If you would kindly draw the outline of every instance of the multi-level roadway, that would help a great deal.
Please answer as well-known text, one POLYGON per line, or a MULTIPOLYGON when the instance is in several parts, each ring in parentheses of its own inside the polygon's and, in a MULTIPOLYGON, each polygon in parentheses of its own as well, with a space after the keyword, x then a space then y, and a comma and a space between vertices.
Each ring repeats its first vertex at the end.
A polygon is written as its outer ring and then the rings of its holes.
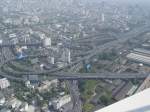
MULTIPOLYGON (((60 70, 64 69, 64 68, 73 66, 78 63, 82 62, 83 60, 87 60, 97 54, 102 52, 106 49, 108 48, 112 48, 118 45, 123 43, 132 38, 135 38, 141 36, 147 32, 149 32, 150 30, 150 29, 149 25, 145 25, 145 26, 137 28, 138 29, 132 30, 133 31, 127 33, 123 35, 119 35, 120 37, 120 39, 109 42, 100 46, 96 47, 93 49, 87 52, 84 52, 88 55, 86 56, 85 56, 79 59, 78 60, 71 63, 64 67, 60 68, 52 69, 53 70, 42 71, 38 71, 38 70, 35 72, 24 72, 21 74, 40 74, 38 75, 45 74, 54 73, 59 71, 60 70)), ((91 78, 95 78, 93 77, 97 78, 96 76, 90 77, 89 75, 88 77, 91 78)), ((16 59, 10 59, 11 60, 7 60, 10 62, 12 60, 12 61, 16 59)), ((81 77, 77 76, 80 78, 84 78, 83 76, 81 77)), ((6 64, 8 62, 6 61, 5 61, 6 64)), ((87 79, 87 75, 86 77, 87 79)), ((66 78, 67 80, 67 77, 66 78)))
POLYGON ((143 35, 144 34, 150 31, 150 26, 148 25, 141 27, 134 30, 123 35, 119 35, 120 37, 120 39, 109 42, 100 46, 96 47, 93 49, 87 52, 84 52, 88 55, 86 56, 85 56, 73 62, 66 66, 61 68, 57 68, 52 70, 47 71, 48 73, 55 72, 56 72, 64 68, 73 66, 78 63, 82 62, 84 60, 88 60, 92 57, 99 53, 103 52, 105 49, 109 48, 113 48, 124 43, 125 41, 126 43, 129 39, 136 38, 143 35))

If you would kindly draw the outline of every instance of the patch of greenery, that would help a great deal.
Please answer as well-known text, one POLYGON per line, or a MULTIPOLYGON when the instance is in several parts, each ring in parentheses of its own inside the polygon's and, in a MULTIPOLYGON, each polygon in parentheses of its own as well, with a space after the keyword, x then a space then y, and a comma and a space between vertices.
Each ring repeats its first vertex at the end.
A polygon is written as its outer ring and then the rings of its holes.
MULTIPOLYGON (((13 82, 15 81, 11 82, 11 85, 14 89, 15 95, 19 100, 23 101, 27 101, 24 97, 26 92, 30 92, 30 90, 26 87, 25 86, 23 83, 19 82, 13 82)), ((29 97, 29 99, 30 99, 30 98, 29 97)))
POLYGON ((49 91, 43 92, 44 93, 39 93, 39 95, 43 97, 43 99, 47 102, 52 98, 58 96, 59 93, 54 89, 53 88, 49 91))
POLYGON ((91 112, 93 110, 94 106, 93 104, 89 103, 85 103, 83 106, 83 112, 91 112))
POLYGON ((113 49, 111 52, 104 52, 98 55, 98 59, 101 60, 107 60, 112 61, 116 58, 117 54, 113 49))
POLYGON ((99 100, 101 100, 99 101, 105 105, 107 105, 111 102, 112 98, 111 94, 107 94, 109 93, 102 95, 99 100))
POLYGON ((87 102, 92 96, 94 94, 95 88, 98 83, 98 81, 92 80, 89 80, 85 81, 80 81, 79 84, 79 88, 81 93, 81 97, 84 102, 87 102))

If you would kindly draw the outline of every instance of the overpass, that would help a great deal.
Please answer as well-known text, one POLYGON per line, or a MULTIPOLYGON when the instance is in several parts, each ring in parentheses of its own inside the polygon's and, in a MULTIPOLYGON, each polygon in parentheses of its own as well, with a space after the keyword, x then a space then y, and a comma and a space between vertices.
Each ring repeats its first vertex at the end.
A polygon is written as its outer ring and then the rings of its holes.
POLYGON ((23 43, 22 44, 16 43, 18 44, 0 44, 0 48, 6 47, 10 47, 21 46, 29 46, 29 47, 33 46, 37 47, 35 46, 42 46, 42 43, 25 43, 27 44, 23 43))
MULTIPOLYGON (((56 78, 60 80, 88 80, 86 79, 93 80, 108 79, 135 79, 144 79, 149 76, 149 73, 109 73, 111 72, 107 73, 73 73, 59 72, 61 73, 45 74, 33 74, 31 75, 36 76, 39 81, 41 80, 48 79, 56 78)), ((31 76, 30 72, 29 74, 8 74, 0 73, 0 76, 8 78, 8 79, 20 81, 30 80, 29 77, 30 76, 31 76)))
MULTIPOLYGON (((100 79, 143 79, 147 77, 148 75, 149 77, 149 73, 113 73, 109 72, 97 73, 75 73, 63 72, 59 72, 59 70, 54 72, 51 71, 51 70, 37 71, 39 70, 32 72, 15 72, 10 74, 0 73, 0 76, 6 77, 6 78, 14 80, 16 78, 16 80, 19 80, 17 79, 21 77, 15 77, 16 76, 22 76, 37 75, 40 79, 38 80, 42 80, 40 76, 45 76, 49 78, 56 78, 62 80, 76 80, 83 79, 81 80, 91 79, 95 79, 93 80, 100 79)), ((39 57, 44 57, 48 56, 43 54, 41 55, 33 55, 25 57, 24 59, 28 58, 39 57)), ((14 61, 19 59, 9 59, 11 60, 7 60, 6 63, 3 63, 0 67, 1 67, 5 64, 9 62, 14 61)))
POLYGON ((140 73, 67 73, 63 72, 65 73, 61 72, 63 73, 54 73, 54 75, 45 75, 48 76, 52 77, 62 80, 60 79, 65 80, 80 80, 80 79, 84 80, 88 79, 92 79, 96 80, 97 78, 97 80, 102 79, 144 79, 148 76, 150 75, 147 73, 148 74, 144 73, 146 74, 140 73))

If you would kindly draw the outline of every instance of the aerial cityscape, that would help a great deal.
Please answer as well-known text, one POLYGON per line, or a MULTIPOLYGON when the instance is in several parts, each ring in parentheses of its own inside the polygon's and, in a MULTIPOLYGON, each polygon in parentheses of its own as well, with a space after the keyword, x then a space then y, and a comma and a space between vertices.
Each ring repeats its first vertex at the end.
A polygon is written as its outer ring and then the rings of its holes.
MULTIPOLYGON (((0 81, 0 112, 95 112, 110 105, 136 94, 137 94, 150 87, 150 9, 146 4, 139 2, 140 3, 117 2, 117 0, 110 0, 110 3, 106 0, 0 0, 0 81)), ((119 110, 118 110, 118 112, 124 112, 119 110)), ((145 111, 137 111, 141 112, 145 111)))

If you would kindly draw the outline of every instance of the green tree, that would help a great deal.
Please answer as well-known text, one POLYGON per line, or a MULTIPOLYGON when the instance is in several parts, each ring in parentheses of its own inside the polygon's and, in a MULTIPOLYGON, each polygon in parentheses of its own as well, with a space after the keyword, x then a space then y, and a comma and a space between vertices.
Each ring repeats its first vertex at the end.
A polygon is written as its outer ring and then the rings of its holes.
POLYGON ((105 105, 108 105, 109 104, 111 100, 111 96, 109 95, 103 95, 100 97, 100 101, 105 105))

